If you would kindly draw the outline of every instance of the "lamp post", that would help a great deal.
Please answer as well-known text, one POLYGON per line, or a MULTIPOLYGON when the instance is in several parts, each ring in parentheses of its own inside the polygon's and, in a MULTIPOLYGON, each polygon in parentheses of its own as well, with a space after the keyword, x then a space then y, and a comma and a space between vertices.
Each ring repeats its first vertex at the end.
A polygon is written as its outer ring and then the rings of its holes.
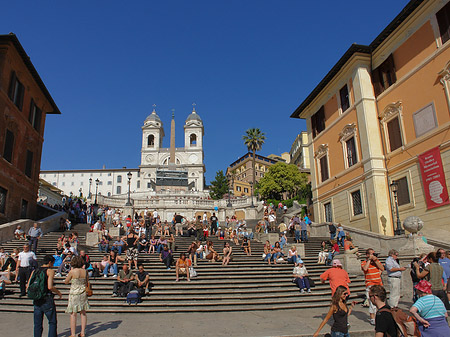
POLYGON ((252 181, 250 182, 249 183, 251 187, 251 206, 249 207, 253 208, 256 206, 254 206, 253 197, 253 183, 252 181))
POLYGON ((98 189, 99 182, 100 182, 98 178, 95 180, 96 185, 95 200, 94 205, 97 205, 97 201, 98 189))
POLYGON ((79 191, 79 196, 81 199, 82 195, 82 188, 80 188, 79 191))
POLYGON ((88 199, 91 199, 92 195, 91 192, 92 178, 89 178, 89 190, 88 199))
POLYGON ((124 205, 127 206, 132 206, 130 199, 130 189, 132 174, 131 172, 128 172, 127 176, 128 180, 128 199, 126 204, 124 205))
POLYGON ((393 193, 395 206, 396 212, 396 228, 394 231, 394 235, 403 235, 406 233, 405 232, 401 227, 401 222, 399 217, 398 200, 398 183, 395 181, 393 181, 390 185, 391 189, 393 193))
POLYGON ((231 192, 230 191, 230 176, 231 178, 230 174, 227 175, 228 185, 228 200, 227 207, 231 208, 232 206, 230 196, 231 192))

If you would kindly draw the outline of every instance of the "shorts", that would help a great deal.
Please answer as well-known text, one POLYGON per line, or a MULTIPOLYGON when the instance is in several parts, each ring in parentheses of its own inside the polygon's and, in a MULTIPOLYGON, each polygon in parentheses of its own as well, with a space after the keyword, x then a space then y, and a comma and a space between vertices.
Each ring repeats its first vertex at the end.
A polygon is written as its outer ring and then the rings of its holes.
POLYGON ((137 261, 138 259, 138 253, 137 248, 128 248, 126 252, 126 257, 127 261, 132 260, 137 261))
POLYGON ((176 230, 182 230, 183 229, 183 225, 181 223, 177 223, 175 226, 176 230))

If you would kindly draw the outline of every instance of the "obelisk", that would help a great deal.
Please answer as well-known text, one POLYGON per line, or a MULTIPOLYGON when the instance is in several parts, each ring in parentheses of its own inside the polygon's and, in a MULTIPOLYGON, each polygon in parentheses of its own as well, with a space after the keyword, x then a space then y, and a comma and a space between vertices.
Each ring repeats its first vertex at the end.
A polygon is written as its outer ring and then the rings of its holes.
POLYGON ((171 131, 170 140, 170 155, 169 164, 175 165, 175 130, 174 109, 172 109, 171 131))

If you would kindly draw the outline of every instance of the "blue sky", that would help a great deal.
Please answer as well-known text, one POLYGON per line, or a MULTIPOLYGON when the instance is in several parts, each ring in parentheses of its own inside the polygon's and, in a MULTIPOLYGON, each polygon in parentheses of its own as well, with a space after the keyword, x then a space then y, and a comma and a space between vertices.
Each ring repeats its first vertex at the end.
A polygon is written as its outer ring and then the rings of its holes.
POLYGON ((401 0, 355 1, 250 0, 80 1, 30 1, 12 1, 2 8, 0 34, 13 32, 17 35, 61 111, 63 115, 48 115, 46 124, 41 169, 84 169, 135 167, 140 164, 141 126, 155 103, 165 127, 164 147, 169 145, 171 109, 175 109, 177 128, 176 147, 184 147, 183 124, 192 109, 193 101, 205 125, 204 146, 207 184, 213 179, 217 170, 223 169, 247 151, 241 138, 247 128, 256 127, 265 132, 267 138, 260 155, 287 153, 297 134, 306 128, 304 121, 288 117, 337 61, 352 43, 369 44, 409 1, 401 0))

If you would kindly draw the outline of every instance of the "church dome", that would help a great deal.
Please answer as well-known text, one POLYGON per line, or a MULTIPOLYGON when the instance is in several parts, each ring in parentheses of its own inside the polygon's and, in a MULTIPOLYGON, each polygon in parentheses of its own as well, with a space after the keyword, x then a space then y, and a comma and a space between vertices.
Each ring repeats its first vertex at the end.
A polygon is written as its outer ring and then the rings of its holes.
POLYGON ((157 115, 155 110, 153 110, 153 111, 146 119, 144 123, 145 124, 147 124, 149 122, 157 122, 161 124, 162 124, 161 121, 160 117, 157 115))
POLYGON ((201 123, 202 123, 202 119, 200 117, 196 112, 194 109, 191 114, 187 117, 186 122, 187 123, 193 121, 197 121, 201 123))

